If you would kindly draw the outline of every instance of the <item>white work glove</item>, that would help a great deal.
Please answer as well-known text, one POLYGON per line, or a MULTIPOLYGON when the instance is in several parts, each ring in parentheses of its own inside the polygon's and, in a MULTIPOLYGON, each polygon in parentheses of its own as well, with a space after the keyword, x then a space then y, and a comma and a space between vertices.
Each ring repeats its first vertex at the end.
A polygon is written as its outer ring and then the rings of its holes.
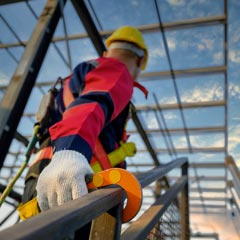
POLYGON ((61 205, 66 202, 70 200, 75 199, 88 193, 88 191, 85 180, 85 175, 93 173, 92 169, 89 164, 87 160, 81 153, 71 150, 63 150, 55 153, 51 161, 47 167, 43 170, 39 177, 36 188, 37 192, 37 198, 40 209, 43 211, 53 207, 61 205))

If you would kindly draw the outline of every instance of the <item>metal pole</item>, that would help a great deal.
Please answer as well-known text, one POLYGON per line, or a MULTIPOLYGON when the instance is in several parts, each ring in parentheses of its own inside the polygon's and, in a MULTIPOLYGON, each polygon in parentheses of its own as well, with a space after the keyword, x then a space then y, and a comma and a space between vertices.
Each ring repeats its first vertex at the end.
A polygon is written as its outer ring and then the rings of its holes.
MULTIPOLYGON (((181 194, 180 212, 181 218, 181 240, 189 240, 190 238, 189 218, 189 189, 188 180, 186 184, 185 184, 181 194)), ((182 165, 182 176, 187 176, 188 178, 188 162, 187 162, 182 165)))
MULTIPOLYGON (((3 165, 4 160, 8 152, 9 147, 12 141, 25 107, 34 85, 39 71, 46 53, 51 41, 54 31, 61 16, 60 1, 56 1, 48 0, 39 19, 35 29, 26 47, 23 55, 9 85, 0 105, 0 144, 1 148, 0 155, 0 170, 3 165)), ((66 0, 64 0, 63 5, 65 4, 66 0)))
POLYGON ((240 199, 240 173, 236 164, 232 157, 233 156, 226 156, 225 161, 227 166, 230 171, 233 178, 233 185, 240 199))

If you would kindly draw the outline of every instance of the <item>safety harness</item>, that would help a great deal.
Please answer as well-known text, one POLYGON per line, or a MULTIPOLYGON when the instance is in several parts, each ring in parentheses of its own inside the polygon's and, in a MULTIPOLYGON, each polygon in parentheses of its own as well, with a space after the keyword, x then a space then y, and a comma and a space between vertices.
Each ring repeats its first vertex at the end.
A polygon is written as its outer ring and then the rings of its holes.
MULTIPOLYGON (((94 152, 90 164, 92 168, 95 173, 114 167, 124 165, 125 159, 126 157, 130 157, 135 155, 136 151, 136 145, 132 142, 127 142, 128 137, 125 128, 124 130, 118 147, 113 151, 107 154, 101 143, 99 139, 97 140, 94 152)), ((63 101, 66 108, 74 99, 74 98, 68 84, 72 76, 68 76, 67 78, 63 79, 58 79, 54 85, 42 100, 39 109, 37 113, 37 119, 41 125, 46 127, 51 119, 51 109, 53 109, 54 100, 59 92, 56 88, 57 83, 61 82, 61 88, 63 91, 63 101)), ((26 181, 32 177, 37 178, 41 171, 49 162, 52 158, 53 152, 49 135, 41 144, 42 148, 36 153, 34 158, 30 166, 29 171, 26 177, 26 181)), ((33 216, 37 215, 40 211, 37 201, 36 197, 33 196, 33 199, 23 204, 20 204, 18 208, 20 218, 24 220, 33 216)), ((135 81, 134 86, 140 89, 144 93, 146 98, 148 93, 146 89, 141 85, 135 81)))

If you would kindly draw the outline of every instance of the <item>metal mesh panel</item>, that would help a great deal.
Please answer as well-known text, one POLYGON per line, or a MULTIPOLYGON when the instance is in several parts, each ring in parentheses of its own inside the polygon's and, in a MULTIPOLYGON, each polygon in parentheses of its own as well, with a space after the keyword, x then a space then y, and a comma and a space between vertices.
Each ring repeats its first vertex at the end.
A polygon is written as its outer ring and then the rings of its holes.
MULTIPOLYGON (((16 152, 16 153, 11 155, 11 160, 4 164, 3 168, 1 169, 0 180, 3 185, 7 186, 9 183, 19 170, 19 169, 23 163, 24 159, 25 161, 24 151, 25 150, 21 149, 16 152)), ((17 181, 13 188, 13 190, 21 194, 23 190, 24 184, 24 180, 27 169, 24 172, 17 181)))
POLYGON ((177 207, 175 202, 172 202, 159 220, 155 226, 151 231, 147 237, 146 240, 174 240, 181 239, 181 231, 180 216, 178 207, 177 207))

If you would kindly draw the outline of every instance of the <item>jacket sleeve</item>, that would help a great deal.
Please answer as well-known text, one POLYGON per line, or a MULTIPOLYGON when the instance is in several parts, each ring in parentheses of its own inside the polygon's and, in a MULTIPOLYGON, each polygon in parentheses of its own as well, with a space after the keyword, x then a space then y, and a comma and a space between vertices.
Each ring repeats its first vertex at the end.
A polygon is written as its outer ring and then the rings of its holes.
POLYGON ((95 145, 98 136, 105 125, 112 120, 115 119, 128 103, 131 98, 133 91, 133 80, 128 71, 125 65, 117 60, 108 58, 100 58, 98 61, 98 65, 85 76, 85 86, 80 96, 73 101, 64 112, 62 120, 55 124, 49 129, 54 149, 54 151, 67 150, 74 150, 82 153, 90 162, 95 145))

